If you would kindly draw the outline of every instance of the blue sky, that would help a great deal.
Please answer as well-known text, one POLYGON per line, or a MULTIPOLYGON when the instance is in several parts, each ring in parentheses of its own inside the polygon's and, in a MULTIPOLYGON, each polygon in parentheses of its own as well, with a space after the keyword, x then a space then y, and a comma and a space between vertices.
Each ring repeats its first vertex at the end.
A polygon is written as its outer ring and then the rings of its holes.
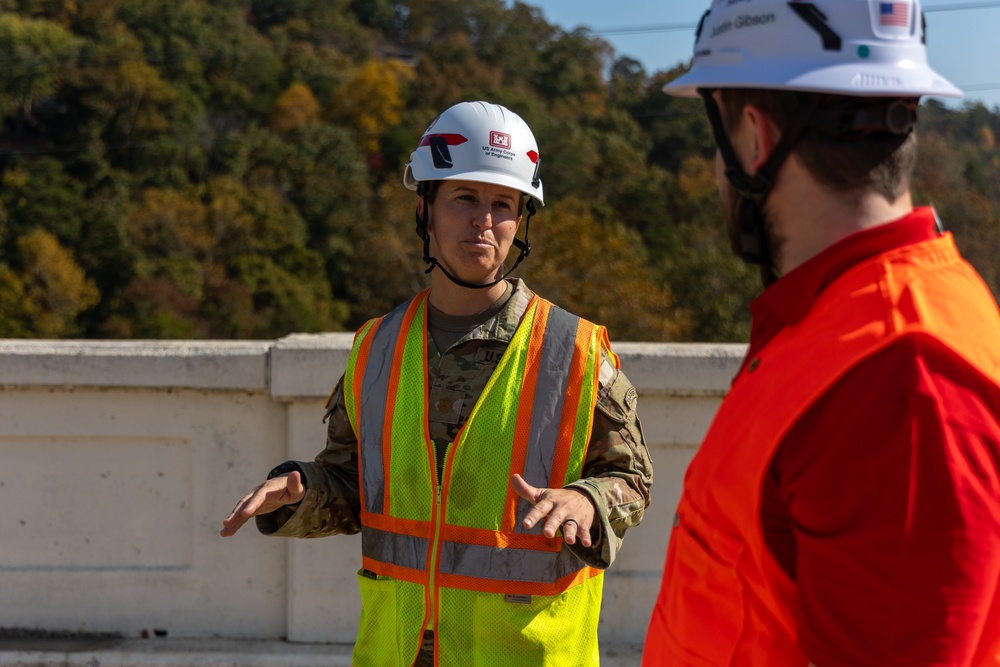
MULTIPOLYGON (((611 44, 617 54, 631 57, 642 63, 648 74, 690 60, 694 29, 649 32, 603 33, 618 28, 636 29, 642 27, 695 26, 711 0, 523 0, 541 9, 547 21, 568 31, 584 26, 611 44)), ((991 109, 1000 110, 1000 5, 989 0, 926 0, 923 4, 927 21, 929 58, 930 65, 966 93, 965 100, 982 102, 991 109)))

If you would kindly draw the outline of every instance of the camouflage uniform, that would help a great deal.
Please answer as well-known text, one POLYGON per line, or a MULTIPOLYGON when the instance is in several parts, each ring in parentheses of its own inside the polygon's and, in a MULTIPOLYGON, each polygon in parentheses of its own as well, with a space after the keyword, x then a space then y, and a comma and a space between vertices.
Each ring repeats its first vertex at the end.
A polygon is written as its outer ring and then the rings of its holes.
MULTIPOLYGON (((599 389, 591 438, 581 479, 569 485, 589 495, 596 508, 591 547, 585 548, 578 542, 568 548, 591 567, 607 568, 614 560, 626 529, 639 523, 648 504, 653 471, 636 412, 637 392, 622 372, 605 356, 602 361, 599 389)), ((304 474, 307 490, 302 502, 256 518, 258 528, 263 534, 292 537, 318 537, 336 534, 353 534, 361 531, 357 440, 345 411, 342 377, 330 398, 327 411, 328 431, 326 447, 312 462, 287 462, 272 470, 270 477, 296 468, 304 474)), ((428 336, 429 374, 429 429, 437 450, 439 480, 445 453, 465 422, 512 337, 533 294, 520 280, 514 282, 514 291, 499 312, 441 353, 428 336)))

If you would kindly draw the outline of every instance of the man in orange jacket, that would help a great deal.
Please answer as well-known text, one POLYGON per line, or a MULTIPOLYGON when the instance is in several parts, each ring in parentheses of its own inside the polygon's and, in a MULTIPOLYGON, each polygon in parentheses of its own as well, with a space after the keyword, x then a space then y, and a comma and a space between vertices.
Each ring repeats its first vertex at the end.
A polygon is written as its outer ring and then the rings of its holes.
POLYGON ((716 136, 718 183, 734 251, 760 267, 766 289, 752 306, 753 324, 748 354, 689 469, 672 529, 663 581, 647 634, 643 665, 807 667, 1000 666, 1000 312, 986 285, 960 255, 930 207, 913 207, 909 188, 916 152, 915 120, 920 96, 962 94, 927 65, 923 20, 918 0, 826 0, 803 2, 716 0, 700 23, 691 70, 664 88, 670 94, 703 99, 716 136))

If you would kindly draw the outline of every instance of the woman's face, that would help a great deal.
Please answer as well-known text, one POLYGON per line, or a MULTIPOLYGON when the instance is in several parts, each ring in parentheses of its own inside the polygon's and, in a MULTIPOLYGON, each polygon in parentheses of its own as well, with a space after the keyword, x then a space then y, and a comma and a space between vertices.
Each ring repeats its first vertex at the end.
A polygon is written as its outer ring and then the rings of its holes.
MULTIPOLYGON (((484 283, 496 279, 511 246, 520 222, 519 212, 521 193, 513 188, 470 181, 449 180, 441 182, 429 204, 428 229, 431 241, 431 254, 458 278, 471 283, 484 283)), ((417 206, 423 208, 422 198, 417 206)))

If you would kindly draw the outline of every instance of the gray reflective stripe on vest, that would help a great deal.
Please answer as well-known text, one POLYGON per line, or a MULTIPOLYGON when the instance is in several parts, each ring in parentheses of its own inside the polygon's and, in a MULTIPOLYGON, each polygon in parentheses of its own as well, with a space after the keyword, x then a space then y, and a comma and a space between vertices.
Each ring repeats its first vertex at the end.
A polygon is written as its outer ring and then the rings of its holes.
MULTIPOLYGON (((558 439, 568 382, 580 318, 560 308, 551 306, 549 312, 540 358, 526 457, 522 477, 531 485, 541 488, 549 488, 553 462, 558 444, 558 439)), ((531 530, 523 527, 523 520, 532 507, 531 503, 519 498, 514 532, 525 533, 540 533, 543 526, 542 521, 531 530)))
POLYGON ((364 556, 380 562, 393 564, 419 570, 425 570, 429 544, 429 540, 424 538, 388 532, 376 529, 369 526, 364 526, 362 532, 362 552, 364 556))
POLYGON ((553 552, 524 549, 491 547, 453 542, 442 542, 439 571, 446 574, 462 575, 484 579, 514 581, 528 583, 550 584, 565 576, 572 575, 587 566, 565 547, 560 552, 553 552))
POLYGON ((385 482, 382 437, 393 358, 403 319, 410 302, 399 306, 384 317, 375 333, 371 344, 362 382, 359 433, 365 433, 365 441, 360 449, 365 508, 368 512, 383 513, 384 489, 385 482))

